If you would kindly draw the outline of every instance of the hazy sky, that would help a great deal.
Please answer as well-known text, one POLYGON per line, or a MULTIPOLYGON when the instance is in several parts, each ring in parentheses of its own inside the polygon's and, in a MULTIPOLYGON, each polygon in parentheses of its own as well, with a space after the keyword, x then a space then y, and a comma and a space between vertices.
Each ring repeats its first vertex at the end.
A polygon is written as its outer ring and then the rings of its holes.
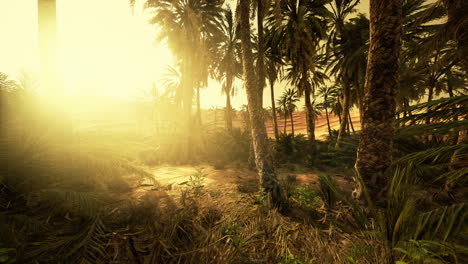
MULTIPOLYGON (((58 23, 60 68, 63 75, 65 88, 68 93, 82 95, 101 95, 123 97, 136 97, 143 94, 142 90, 148 90, 154 81, 158 87, 164 67, 174 62, 169 50, 164 43, 155 43, 156 28, 147 23, 149 16, 142 13, 141 8, 136 8, 133 15, 127 0, 57 0, 57 17, 58 23)), ((9 74, 12 78, 16 78, 22 70, 30 72, 38 72, 37 0, 0 0, 0 71, 9 74)), ((202 91, 202 107, 207 108, 214 106, 224 107, 225 98, 221 95, 219 83, 210 82, 208 89, 202 91)), ((238 93, 233 99, 233 107, 239 107, 246 102, 245 93, 240 82, 236 84, 238 93)), ((269 105, 269 89, 265 89, 265 107, 269 105)), ((359 11, 367 12, 367 6, 359 11)), ((362 6, 366 6, 368 1, 363 1, 362 6)))

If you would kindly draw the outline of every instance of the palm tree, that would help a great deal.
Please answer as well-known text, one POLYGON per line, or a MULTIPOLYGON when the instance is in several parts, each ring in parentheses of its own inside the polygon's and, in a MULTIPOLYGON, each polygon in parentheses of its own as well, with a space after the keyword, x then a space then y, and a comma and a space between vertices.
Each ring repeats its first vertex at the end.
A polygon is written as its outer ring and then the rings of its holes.
POLYGON ((272 38, 271 31, 266 31, 266 37, 267 49, 265 53, 266 75, 270 85, 272 112, 273 121, 275 138, 277 140, 279 139, 279 135, 277 117, 275 102, 275 98, 274 85, 278 78, 280 73, 281 67, 284 63, 278 46, 273 45, 274 40, 270 39, 272 38))
POLYGON ((268 18, 268 27, 272 32, 276 41, 273 45, 281 46, 286 62, 290 65, 288 68, 289 72, 288 79, 297 88, 299 96, 305 95, 305 100, 307 123, 307 132, 311 155, 315 155, 315 139, 313 111, 311 102, 312 88, 310 78, 313 71, 317 49, 319 42, 325 35, 325 17, 328 16, 328 12, 324 5, 328 2, 324 0, 304 1, 287 0, 280 3, 280 15, 270 15, 268 18))
POLYGON ((232 117, 231 96, 234 91, 232 85, 235 78, 240 76, 241 72, 241 68, 239 55, 240 45, 238 32, 235 24, 232 10, 228 6, 224 11, 224 18, 221 25, 223 34, 217 44, 218 57, 220 59, 215 68, 218 81, 219 80, 224 80, 222 92, 226 95, 226 111, 225 113, 226 129, 231 132, 232 130, 232 117))
POLYGON ((58 93, 57 68, 57 36, 56 13, 56 0, 38 0, 38 33, 39 39, 40 61, 41 78, 45 87, 53 93, 58 93))
MULTIPOLYGON (((191 113, 194 93, 193 91, 196 87, 198 95, 200 86, 207 83, 208 70, 206 66, 210 51, 210 45, 209 40, 220 34, 220 25, 223 1, 219 0, 209 1, 187 0, 147 0, 144 7, 154 11, 154 15, 149 23, 161 25, 161 30, 158 37, 159 41, 165 39, 174 53, 181 63, 181 68, 182 80, 181 84, 182 90, 181 97, 186 135, 184 137, 182 145, 182 159, 188 160, 192 147, 190 133, 192 124, 191 113)), ((199 108, 199 96, 197 97, 197 108, 199 108)), ((197 114, 200 116, 200 109, 197 114)))
POLYGON ((255 161, 260 180, 260 184, 264 193, 268 194, 270 206, 276 208, 284 209, 285 203, 273 164, 272 160, 268 153, 267 133, 263 118, 263 110, 261 100, 258 91, 258 84, 253 65, 253 59, 251 37, 250 23, 249 19, 250 15, 250 0, 243 0, 238 2, 238 11, 240 18, 240 35, 242 50, 243 70, 245 86, 247 94, 248 108, 255 157, 255 161))
POLYGON ((286 131, 287 125, 288 114, 287 107, 287 103, 285 98, 281 97, 279 98, 278 98, 276 103, 278 104, 278 114, 284 118, 283 133, 284 134, 286 134, 287 130, 286 131))
POLYGON ((285 119, 285 132, 286 130, 286 119, 290 117, 291 125, 291 131, 293 136, 294 134, 294 121, 293 116, 294 112, 297 108, 296 102, 300 101, 295 90, 289 88, 283 92, 282 96, 278 99, 278 103, 281 105, 281 109, 285 119))
POLYGON ((337 96, 337 88, 333 86, 322 86, 322 87, 318 89, 318 95, 323 97, 323 102, 321 105, 322 107, 325 111, 327 123, 328 132, 330 137, 332 136, 331 128, 329 118, 329 114, 328 109, 331 107, 332 101, 333 96, 337 96))
MULTIPOLYGON (((401 45, 401 5, 400 0, 370 0, 370 44, 365 86, 364 110, 362 124, 362 129, 357 153, 356 168, 358 174, 366 185, 373 200, 380 201, 385 200, 384 196, 389 178, 385 173, 392 161, 393 141, 395 126, 395 95, 398 85, 399 60, 401 45)), ((355 195, 360 198, 362 189, 358 186, 355 195)))
POLYGON ((349 125, 349 111, 352 106, 352 99, 356 98, 360 113, 362 113, 362 105, 361 101, 363 96, 362 89, 364 82, 367 60, 367 55, 369 34, 368 31, 369 26, 368 19, 362 14, 350 19, 349 22, 345 22, 346 17, 354 11, 353 7, 356 5, 357 1, 334 1, 332 7, 334 11, 332 18, 333 38, 328 37, 327 48, 327 56, 329 61, 328 70, 340 84, 341 88, 341 100, 343 112, 341 118, 340 126, 336 143, 336 147, 339 147, 341 141, 346 133, 346 129, 349 125), (355 96, 352 95, 353 89, 354 87, 355 96))
POLYGON ((468 1, 464 0, 441 0, 446 10, 448 16, 447 27, 449 29, 453 39, 457 42, 458 54, 459 59, 465 71, 468 72, 468 49, 465 47, 468 47, 468 23, 466 17, 466 12, 468 9, 468 1))
POLYGON ((286 92, 287 104, 287 111, 289 114, 291 122, 291 129, 293 137, 294 135, 294 122, 293 115, 295 111, 297 108, 296 102, 300 101, 299 100, 295 91, 291 89, 288 89, 286 92))

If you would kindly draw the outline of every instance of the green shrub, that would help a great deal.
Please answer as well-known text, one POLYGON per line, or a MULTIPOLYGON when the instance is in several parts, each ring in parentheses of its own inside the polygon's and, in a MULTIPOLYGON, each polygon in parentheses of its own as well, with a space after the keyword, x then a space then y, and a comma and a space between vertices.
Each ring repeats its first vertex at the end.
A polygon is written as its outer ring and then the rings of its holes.
POLYGON ((289 134, 281 134, 279 139, 276 141, 272 141, 272 147, 274 159, 277 164, 292 163, 297 163, 302 164, 306 161, 308 156, 307 141, 306 137, 302 134, 295 135, 289 134))

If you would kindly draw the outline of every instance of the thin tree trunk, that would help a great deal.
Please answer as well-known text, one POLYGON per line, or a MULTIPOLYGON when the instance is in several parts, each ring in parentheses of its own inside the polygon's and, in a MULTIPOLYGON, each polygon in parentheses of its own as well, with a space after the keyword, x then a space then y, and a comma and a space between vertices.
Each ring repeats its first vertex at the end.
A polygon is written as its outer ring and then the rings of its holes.
POLYGON ((353 133, 355 133, 355 131, 352 119, 349 110, 348 112, 348 122, 350 126, 353 133))
POLYGON ((225 113, 226 127, 227 131, 232 132, 232 116, 231 97, 230 99, 231 94, 232 82, 232 77, 228 73, 226 80, 226 91, 225 89, 226 97, 226 108, 225 113))
POLYGON ((310 96, 311 96, 311 88, 309 83, 308 82, 307 78, 305 78, 303 82, 303 85, 305 85, 304 89, 305 103, 306 112, 307 132, 308 140, 310 151, 311 157, 315 158, 316 151, 315 140, 315 122, 313 114, 313 109, 310 96))
POLYGON ((270 80, 271 99, 272 109, 273 120, 275 139, 277 140, 279 139, 279 135, 277 118, 276 111, 275 101, 274 90, 274 82, 270 80))
POLYGON ((291 128, 292 134, 294 138, 294 126, 293 113, 294 112, 290 111, 291 128))
POLYGON ((197 126, 201 127, 200 126, 202 125, 201 110, 200 93, 200 87, 197 87, 197 126))
POLYGON ((327 124, 329 136, 331 139, 332 135, 331 128, 329 119, 329 115, 328 112, 327 107, 325 107, 325 111, 326 115, 327 124))
POLYGON ((190 131, 192 131, 192 106, 193 90, 190 73, 191 67, 191 62, 189 57, 187 55, 186 61, 184 62, 183 85, 183 102, 184 128, 182 132, 183 135, 181 145, 182 143, 181 162, 189 162, 191 155, 191 151, 192 147, 191 140, 190 131))
MULTIPOLYGON (((365 87, 365 97, 363 103, 363 125, 357 153, 356 168, 358 175, 365 183, 371 199, 381 205, 385 203, 387 186, 389 182, 390 175, 387 171, 392 161, 393 141, 395 126, 395 97, 398 86, 399 61, 401 45, 401 0, 370 0, 370 42, 365 87)), ((358 183, 353 195, 359 199, 362 192, 362 187, 358 183)))
POLYGON ((465 71, 468 72, 468 21, 466 18, 466 13, 468 9, 468 1, 464 0, 444 0, 442 1, 447 12, 448 18, 448 22, 449 28, 453 29, 453 39, 457 42, 458 56, 465 71))
POLYGON ((270 207, 274 208, 285 209, 286 204, 276 174, 272 159, 269 155, 267 140, 267 133, 262 112, 262 103, 258 92, 257 81, 253 67, 253 58, 250 35, 251 33, 250 29, 249 16, 250 0, 241 0, 239 5, 240 21, 240 33, 242 52, 244 79, 247 96, 249 116, 251 123, 252 138, 255 155, 256 165, 260 180, 260 184, 264 193, 268 195, 270 207))
POLYGON ((346 127, 348 124, 349 107, 350 95, 350 86, 348 81, 344 81, 343 84, 343 98, 342 103, 343 101, 342 108, 342 118, 340 123, 340 127, 335 147, 339 148, 342 138, 345 136, 346 132, 346 127))
POLYGON ((286 131, 287 127, 287 116, 285 111, 284 120, 284 133, 285 135, 287 133, 287 129, 286 131))
MULTIPOLYGON (((449 140, 450 144, 455 145, 457 144, 459 136, 459 131, 452 130, 451 134, 450 132, 450 136, 449 140)), ((450 98, 454 97, 453 88, 452 83, 451 85, 450 81, 448 82, 447 83, 448 93, 450 98)), ((454 115, 453 120, 455 122, 459 121, 458 120, 458 115, 454 115)))
MULTIPOLYGON (((427 103, 432 102, 433 98, 434 86, 435 85, 431 80, 429 87, 428 96, 427 103)), ((430 117, 427 117, 425 121, 426 124, 430 124, 431 122, 431 121, 430 117)), ((429 107, 427 111, 431 111, 429 109, 429 107)))
POLYGON ((362 100, 363 102, 363 96, 361 87, 359 83, 359 81, 357 81, 356 83, 355 81, 356 91, 356 101, 358 106, 359 114, 359 121, 362 126, 363 112, 363 105, 362 100))

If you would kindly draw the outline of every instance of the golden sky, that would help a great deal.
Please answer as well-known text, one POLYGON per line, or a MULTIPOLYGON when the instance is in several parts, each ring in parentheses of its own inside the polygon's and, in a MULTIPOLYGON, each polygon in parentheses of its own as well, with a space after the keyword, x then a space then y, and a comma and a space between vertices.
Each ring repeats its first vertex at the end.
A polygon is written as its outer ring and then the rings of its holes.
MULTIPOLYGON (((141 8, 137 6, 132 14, 127 0, 57 0, 57 15, 59 50, 59 65, 64 82, 66 92, 73 95, 99 95, 132 98, 137 97, 143 94, 142 90, 148 90, 153 82, 158 86, 164 67, 173 63, 173 59, 167 46, 163 43, 155 43, 156 28, 146 22, 149 18, 148 14, 144 15, 141 8)), ((8 74, 15 79, 22 71, 37 73, 38 68, 37 13, 37 0, 0 0, 0 71, 8 74)), ((208 88, 202 91, 202 107, 207 108, 215 106, 221 107, 225 106, 225 97, 221 95, 219 84, 211 80, 208 88)), ((245 95, 241 83, 237 82, 237 93, 232 102, 234 107, 239 107, 246 103, 245 95)), ((265 106, 269 105, 269 89, 265 89, 265 106)), ((366 5, 368 1, 361 5, 366 5)))

